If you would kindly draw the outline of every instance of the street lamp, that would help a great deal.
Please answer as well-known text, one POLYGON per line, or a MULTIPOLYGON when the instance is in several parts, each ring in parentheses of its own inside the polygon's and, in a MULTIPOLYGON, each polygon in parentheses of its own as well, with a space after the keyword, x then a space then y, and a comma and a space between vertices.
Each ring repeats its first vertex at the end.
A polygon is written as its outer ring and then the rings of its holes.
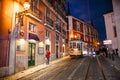
MULTIPOLYGON (((24 32, 21 32, 21 28, 19 27, 23 26, 23 21, 24 15, 28 12, 26 11, 30 8, 30 4, 27 2, 25 2, 24 5, 23 5, 25 10, 21 12, 16 13, 15 16, 15 21, 16 25, 15 25, 12 36, 11 37, 11 42, 12 46, 10 47, 15 47, 15 51, 14 48, 11 48, 11 54, 12 52, 15 56, 14 57, 14 74, 16 71, 16 40, 18 35, 21 34, 19 35, 23 37, 24 36, 24 32), (16 22, 16 18, 18 20, 16 24, 16 22), (22 35, 22 33, 23 33, 23 34, 22 35), (12 45, 12 43, 13 43, 13 44, 12 45)), ((24 39, 20 39, 20 40, 23 44, 25 42, 24 39)))
POLYGON ((15 24, 16 22, 17 17, 18 19, 17 24, 16 24, 13 32, 13 35, 16 39, 19 33, 20 35, 21 36, 23 37, 24 36, 24 32, 20 30, 22 29, 19 27, 23 26, 23 21, 24 15, 28 12, 26 11, 30 8, 30 4, 28 2, 24 2, 24 6, 23 4, 25 10, 21 12, 16 13, 15 16, 15 24))
POLYGON ((26 11, 30 8, 30 4, 28 2, 24 2, 24 6, 23 4, 25 10, 21 12, 16 13, 15 18, 18 18, 18 23, 16 23, 20 26, 23 26, 23 21, 24 15, 28 12, 26 11))
POLYGON ((27 10, 30 8, 30 4, 27 2, 25 2, 24 5, 24 9, 27 10))

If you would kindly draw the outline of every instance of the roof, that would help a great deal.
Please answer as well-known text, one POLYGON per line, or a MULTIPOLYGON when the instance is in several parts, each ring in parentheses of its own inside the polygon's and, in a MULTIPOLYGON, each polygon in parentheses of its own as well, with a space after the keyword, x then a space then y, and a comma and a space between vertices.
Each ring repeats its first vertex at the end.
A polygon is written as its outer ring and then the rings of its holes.
POLYGON ((110 11, 107 11, 103 14, 107 14, 113 12, 113 10, 108 10, 110 11))

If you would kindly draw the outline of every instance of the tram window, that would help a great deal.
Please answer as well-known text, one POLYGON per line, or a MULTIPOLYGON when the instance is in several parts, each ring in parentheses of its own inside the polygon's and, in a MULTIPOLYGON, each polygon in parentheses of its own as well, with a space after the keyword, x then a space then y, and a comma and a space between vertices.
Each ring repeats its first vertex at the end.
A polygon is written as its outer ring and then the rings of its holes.
POLYGON ((77 47, 79 51, 80 49, 80 43, 77 43, 77 47))
POLYGON ((73 48, 76 48, 76 43, 74 41, 73 46, 73 48))
POLYGON ((70 43, 70 48, 72 48, 72 43, 70 43))

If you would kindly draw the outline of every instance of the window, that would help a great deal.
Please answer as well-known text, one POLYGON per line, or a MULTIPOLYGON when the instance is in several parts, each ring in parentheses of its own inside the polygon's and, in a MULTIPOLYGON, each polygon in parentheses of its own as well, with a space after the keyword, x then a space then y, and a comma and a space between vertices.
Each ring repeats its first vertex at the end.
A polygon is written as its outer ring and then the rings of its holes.
POLYGON ((77 43, 77 47, 79 51, 80 49, 80 43, 77 43))
POLYGON ((60 19, 56 18, 56 24, 60 25, 59 24, 59 20, 60 19))
POLYGON ((85 40, 88 41, 88 37, 86 35, 85 40))
POLYGON ((72 48, 73 44, 71 42, 70 44, 70 48, 72 48))
POLYGON ((50 12, 49 8, 46 8, 46 17, 50 17, 50 12))
POLYGON ((62 51, 64 52, 64 47, 62 47, 62 51))
POLYGON ((83 23, 81 21, 80 26, 80 31, 83 32, 83 23))
POLYGON ((80 26, 79 22, 76 22, 77 26, 77 31, 80 31, 80 26))
POLYGON ((50 52, 50 45, 47 44, 46 46, 46 50, 49 50, 50 52))
POLYGON ((62 23, 61 30, 64 35, 66 35, 66 30, 65 25, 66 24, 62 23))
POLYGON ((65 25, 66 24, 62 23, 62 28, 65 29, 65 25))
POLYGON ((116 26, 114 26, 113 29, 114 37, 117 37, 116 26))
POLYGON ((111 19, 112 23, 116 23, 114 21, 114 14, 111 14, 111 19))
POLYGON ((31 0, 31 8, 36 10, 37 9, 38 1, 39 0, 31 0))
POLYGON ((55 26, 58 31, 59 29, 59 24, 60 22, 58 18, 56 18, 55 22, 55 26))
POLYGON ((60 43, 59 42, 59 36, 60 35, 56 34, 56 44, 60 43))
POLYGON ((76 44, 77 43, 73 42, 73 48, 76 48, 76 44))
POLYGON ((50 38, 50 31, 46 30, 46 37, 49 38, 50 38))
POLYGON ((59 35, 56 34, 56 40, 60 41, 59 40, 59 35))
POLYGON ((29 23, 29 31, 36 33, 36 25, 31 23, 29 23))

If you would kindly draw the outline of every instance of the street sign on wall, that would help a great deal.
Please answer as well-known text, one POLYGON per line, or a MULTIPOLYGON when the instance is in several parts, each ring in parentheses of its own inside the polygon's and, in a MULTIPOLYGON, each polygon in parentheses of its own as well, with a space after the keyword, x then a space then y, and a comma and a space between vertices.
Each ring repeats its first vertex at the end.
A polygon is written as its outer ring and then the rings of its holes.
POLYGON ((112 44, 112 40, 104 40, 103 43, 106 44, 112 44))

